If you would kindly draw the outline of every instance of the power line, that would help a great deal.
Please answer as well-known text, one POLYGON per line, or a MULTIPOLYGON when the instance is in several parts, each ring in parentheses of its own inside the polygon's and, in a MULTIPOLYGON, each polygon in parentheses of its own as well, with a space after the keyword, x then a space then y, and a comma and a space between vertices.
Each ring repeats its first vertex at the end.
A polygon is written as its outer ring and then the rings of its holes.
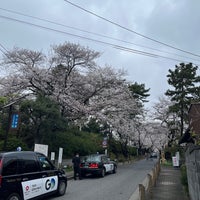
MULTIPOLYGON (((160 55, 147 52, 138 50, 137 49, 129 48, 114 44, 106 42, 99 40, 94 39, 83 36, 78 35, 74 34, 59 30, 55 29, 40 25, 36 24, 21 20, 5 16, 1 15, 0 14, 0 18, 6 19, 7 20, 14 21, 20 23, 26 24, 31 26, 36 27, 50 31, 52 31, 63 34, 68 35, 82 39, 94 42, 103 44, 104 45, 110 46, 114 48, 123 50, 124 51, 145 56, 157 58, 163 58, 171 60, 174 60, 174 58, 166 57, 160 55)), ((183 61, 181 61, 181 62, 185 62, 183 61)), ((179 61, 180 63, 180 59, 179 61)))
POLYGON ((78 8, 84 11, 101 19, 112 24, 121 28, 125 30, 135 34, 139 36, 152 41, 163 45, 171 48, 182 52, 187 53, 194 56, 200 57, 200 55, 184 50, 181 49, 166 43, 160 41, 145 35, 130 29, 117 23, 110 20, 97 14, 82 7, 78 5, 67 0, 63 0, 66 2, 72 5, 73 6, 78 8))
MULTIPOLYGON (((8 20, 17 22, 25 24, 36 27, 44 29, 51 31, 58 32, 56 33, 61 33, 63 34, 72 36, 87 40, 95 42, 105 44, 103 45, 108 45, 113 47, 117 45, 110 43, 94 39, 83 36, 78 35, 63 31, 47 27, 32 23, 17 19, 1 15, 0 14, 0 18, 3 18, 8 20)), ((150 53, 147 53, 147 55, 150 55, 150 53)), ((137 52, 137 50, 134 51, 137 52)), ((138 52, 140 53, 139 50, 138 52)))
MULTIPOLYGON (((9 60, 13 61, 12 57, 9 56, 9 52, 0 42, 0 48, 1 46, 0 50, 9 60), (2 51, 2 49, 3 49, 3 50, 2 51)), ((18 67, 17 63, 14 63, 15 66, 18 67)))
POLYGON ((200 60, 194 59, 195 58, 190 58, 185 56, 174 53, 169 52, 167 51, 159 50, 155 48, 149 47, 142 45, 137 44, 127 41, 112 37, 97 33, 88 31, 74 27, 65 25, 54 21, 49 20, 42 18, 37 17, 30 15, 25 14, 23 13, 8 9, 2 8, 0 6, 0 10, 6 11, 7 12, 12 13, 23 16, 39 20, 40 21, 42 21, 47 22, 52 24, 57 25, 68 28, 75 30, 77 30, 86 33, 92 34, 96 36, 99 36, 105 38, 110 39, 121 42, 128 44, 134 45, 140 47, 153 50, 156 51, 165 53, 177 56, 188 59, 191 59, 196 61, 200 61, 200 60))
MULTIPOLYGON (((183 60, 178 59, 165 56, 154 54, 153 54, 149 55, 149 56, 157 58, 162 58, 176 61, 181 62, 183 62, 183 60)), ((119 46, 114 47, 117 49, 118 49, 132 53, 134 53, 134 50, 130 48, 123 47, 119 46)), ((141 56, 142 54, 144 52, 141 52, 141 56)), ((195 65, 198 65, 194 63, 192 63, 195 65)))
POLYGON ((0 51, 6 56, 7 56, 6 52, 8 52, 6 48, 0 43, 0 48, 1 46, 0 51))

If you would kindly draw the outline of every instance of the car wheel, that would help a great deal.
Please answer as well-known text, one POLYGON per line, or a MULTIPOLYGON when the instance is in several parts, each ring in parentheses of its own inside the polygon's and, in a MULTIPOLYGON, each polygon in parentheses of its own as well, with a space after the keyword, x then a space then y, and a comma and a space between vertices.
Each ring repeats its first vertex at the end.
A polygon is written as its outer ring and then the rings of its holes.
POLYGON ((13 193, 6 199, 9 200, 21 200, 21 198, 17 193, 13 193))
POLYGON ((58 189, 57 192, 58 196, 61 196, 65 194, 67 185, 67 182, 63 181, 60 181, 58 185, 58 189))
POLYGON ((101 177, 104 177, 105 175, 105 171, 104 167, 101 171, 101 177))
POLYGON ((113 173, 116 173, 117 171, 117 167, 114 165, 113 173))

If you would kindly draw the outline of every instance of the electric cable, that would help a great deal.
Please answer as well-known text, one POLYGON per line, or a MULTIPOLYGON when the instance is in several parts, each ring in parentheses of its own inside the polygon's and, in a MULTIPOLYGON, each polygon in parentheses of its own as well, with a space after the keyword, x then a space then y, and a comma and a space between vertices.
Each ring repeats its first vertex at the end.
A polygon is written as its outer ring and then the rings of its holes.
POLYGON ((57 25, 68 28, 75 30, 82 31, 80 32, 88 33, 93 35, 98 36, 109 39, 121 42, 128 44, 134 45, 140 47, 153 50, 156 51, 166 53, 172 55, 178 56, 183 58, 195 60, 200 62, 200 60, 199 60, 185 56, 179 54, 173 53, 167 51, 159 50, 155 48, 144 46, 146 45, 141 45, 137 44, 127 41, 117 38, 112 37, 97 33, 93 32, 92 32, 85 30, 70 26, 64 25, 64 24, 53 21, 46 19, 37 17, 30 15, 25 14, 20 12, 8 9, 2 8, 0 6, 0 10, 6 11, 7 12, 12 13, 26 17, 32 18, 41 21, 47 22, 52 24, 57 25))
POLYGON ((121 28, 122 29, 135 34, 146 39, 150 40, 159 44, 161 44, 168 47, 182 52, 187 53, 194 56, 200 57, 200 55, 184 50, 171 45, 160 41, 145 35, 130 29, 131 28, 128 28, 117 23, 108 19, 97 14, 82 7, 78 5, 67 0, 63 0, 66 2, 71 5, 80 9, 90 14, 99 18, 116 26, 121 28))
MULTIPOLYGON (((129 48, 114 44, 102 41, 95 39, 90 38, 83 36, 78 35, 63 31, 55 29, 40 25, 25 21, 9 17, 1 15, 0 14, 0 18, 21 23, 36 27, 47 30, 52 31, 63 34, 68 35, 82 39, 87 40, 94 42, 99 43, 110 46, 114 48, 123 50, 124 51, 131 52, 131 53, 143 55, 151 57, 156 57, 165 58, 170 60, 174 60, 173 58, 167 57, 163 57, 157 54, 150 53, 148 52, 142 51, 135 49, 129 48)), ((185 62, 183 61, 182 61, 180 62, 185 62)))
POLYGON ((0 50, 5 56, 7 51, 8 52, 6 48, 0 43, 0 50))

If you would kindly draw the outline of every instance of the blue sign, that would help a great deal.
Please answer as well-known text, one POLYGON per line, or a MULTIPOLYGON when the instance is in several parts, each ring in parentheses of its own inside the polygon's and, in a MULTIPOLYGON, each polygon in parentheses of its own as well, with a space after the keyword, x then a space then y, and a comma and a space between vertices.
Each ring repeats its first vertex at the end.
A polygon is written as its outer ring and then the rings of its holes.
POLYGON ((19 114, 12 114, 11 127, 12 128, 18 128, 19 116, 19 114))

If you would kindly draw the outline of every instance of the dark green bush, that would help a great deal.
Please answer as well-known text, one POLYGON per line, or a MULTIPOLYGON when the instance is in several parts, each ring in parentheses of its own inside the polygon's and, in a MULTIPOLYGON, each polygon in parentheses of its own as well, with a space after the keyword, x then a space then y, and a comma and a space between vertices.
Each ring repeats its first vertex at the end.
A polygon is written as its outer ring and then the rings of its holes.
MULTIPOLYGON (((6 151, 16 151, 17 147, 19 147, 19 145, 22 149, 23 150, 31 150, 29 149, 28 149, 27 145, 20 139, 17 138, 13 136, 14 137, 9 137, 7 143, 6 147, 6 151)), ((1 140, 0 143, 0 151, 4 150, 3 149, 4 144, 4 140, 1 140)))

